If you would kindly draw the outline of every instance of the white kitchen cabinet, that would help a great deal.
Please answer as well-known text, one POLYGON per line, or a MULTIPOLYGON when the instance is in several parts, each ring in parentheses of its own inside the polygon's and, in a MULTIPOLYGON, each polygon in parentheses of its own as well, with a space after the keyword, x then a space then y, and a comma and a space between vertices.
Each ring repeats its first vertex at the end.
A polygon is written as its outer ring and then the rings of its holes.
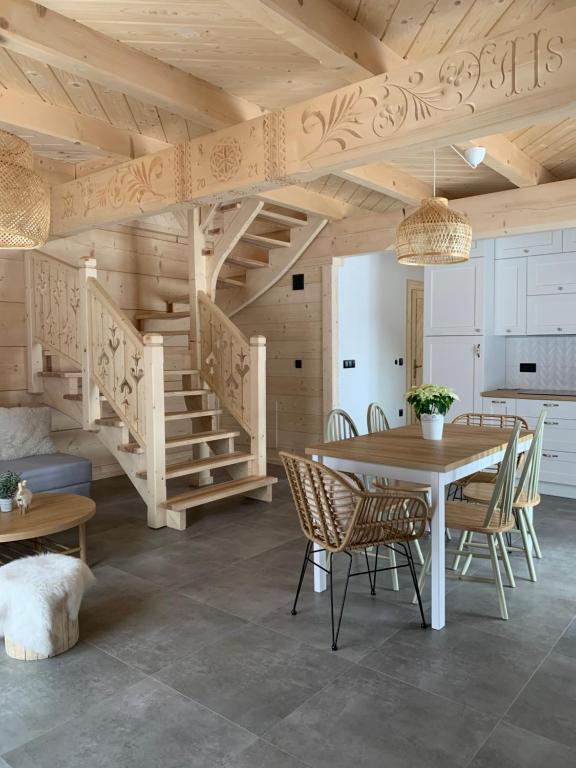
POLYGON ((449 335, 481 335, 486 332, 485 324, 484 279, 486 264, 484 259, 474 259, 460 264, 429 267, 425 268, 425 313, 424 336, 449 335))
POLYGON ((516 400, 513 398, 507 398, 495 396, 491 397, 482 397, 482 412, 489 414, 509 415, 516 416, 516 400))
POLYGON ((527 295, 571 293, 576 293, 576 252, 569 252, 531 258, 527 259, 528 264, 527 275, 527 295))
POLYGON ((517 414, 526 418, 538 419, 543 408, 546 409, 546 418, 552 420, 573 420, 576 425, 576 401, 570 400, 556 400, 549 398, 541 399, 518 399, 517 414))
POLYGON ((455 402, 448 415, 449 420, 462 413, 478 411, 481 405, 480 392, 483 388, 483 354, 482 343, 474 336, 461 336, 443 337, 425 337, 424 344, 424 382, 452 388, 461 399, 455 402))
POLYGON ((494 253, 494 239, 479 239, 477 240, 472 240, 470 254, 470 258, 492 258, 494 253))
POLYGON ((565 294, 556 294, 528 295, 527 300, 527 334, 532 335, 557 335, 576 334, 576 294, 567 293, 565 294))
POLYGON ((540 482, 570 486, 574 485, 574 479, 576 476, 576 453, 566 452, 555 450, 543 449, 542 456, 540 478, 540 482))
POLYGON ((576 251, 576 228, 569 229, 563 230, 563 251, 576 251))
POLYGON ((495 259, 515 258, 520 257, 542 255, 561 252, 563 249, 563 234, 562 230, 553 230, 530 233, 495 239, 495 259))
POLYGON ((526 304, 527 282, 527 258, 517 258, 515 259, 503 259, 495 262, 494 301, 494 334, 499 335, 526 335, 526 304))

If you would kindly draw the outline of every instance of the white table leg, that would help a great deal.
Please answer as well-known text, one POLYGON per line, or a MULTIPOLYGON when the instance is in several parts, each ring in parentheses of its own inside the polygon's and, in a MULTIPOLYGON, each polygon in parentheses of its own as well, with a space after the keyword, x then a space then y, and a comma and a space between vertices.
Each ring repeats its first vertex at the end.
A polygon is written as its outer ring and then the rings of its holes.
MULTIPOLYGON (((314 566, 314 592, 321 592, 325 591, 327 587, 326 580, 326 572, 314 566)), ((326 563, 327 559, 325 550, 317 550, 312 558, 315 564, 318 564, 323 567, 326 567, 326 563)))
POLYGON ((445 489, 439 474, 433 476, 431 487, 432 495, 431 550, 431 627, 438 630, 443 628, 445 624, 445 512, 444 508, 445 500, 445 489))

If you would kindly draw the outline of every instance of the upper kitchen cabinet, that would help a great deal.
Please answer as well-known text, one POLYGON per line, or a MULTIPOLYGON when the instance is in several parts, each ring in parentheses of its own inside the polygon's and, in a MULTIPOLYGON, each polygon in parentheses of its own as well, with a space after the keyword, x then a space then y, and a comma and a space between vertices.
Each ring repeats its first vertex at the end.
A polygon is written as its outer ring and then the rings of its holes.
POLYGON ((528 272, 527 289, 528 295, 571 293, 576 293, 576 252, 569 252, 543 256, 528 259, 528 272))
POLYGON ((555 230, 530 233, 496 239, 495 248, 495 259, 501 259, 543 255, 557 253, 563 251, 563 234, 562 230, 555 230))
POLYGON ((470 253, 470 258, 481 258, 485 257, 492 258, 494 250, 494 240, 490 239, 480 239, 472 241, 470 253))
POLYGON ((489 315, 486 310, 485 284, 492 284, 485 273, 493 267, 493 259, 473 258, 466 262, 449 266, 443 265, 425 268, 425 316, 424 331, 426 336, 449 335, 482 335, 486 333, 486 319, 489 315))
POLYGON ((563 230, 563 251, 567 252, 570 251, 576 251, 576 229, 574 228, 563 230))
POLYGON ((494 334, 499 335, 526 335, 526 324, 527 258, 515 258, 513 259, 502 259, 495 262, 494 301, 494 334))
POLYGON ((576 334, 576 294, 572 293, 564 294, 549 294, 529 295, 527 299, 527 334, 532 335, 571 335, 576 334))

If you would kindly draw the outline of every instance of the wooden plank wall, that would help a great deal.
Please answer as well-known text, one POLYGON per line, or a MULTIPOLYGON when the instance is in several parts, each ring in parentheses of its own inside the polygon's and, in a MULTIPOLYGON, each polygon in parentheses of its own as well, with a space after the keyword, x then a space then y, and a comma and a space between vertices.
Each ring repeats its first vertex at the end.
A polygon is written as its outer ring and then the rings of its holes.
MULTIPOLYGON (((97 259, 100 280, 121 307, 130 315, 141 309, 165 309, 165 299, 186 293, 188 289, 187 270, 187 247, 183 238, 176 235, 118 227, 110 230, 95 230, 62 240, 48 243, 42 250, 75 265, 81 256, 93 256, 97 259)), ((0 251, 0 406, 41 403, 41 397, 29 395, 26 391, 26 374, 23 255, 19 252, 0 251)), ((93 475, 95 479, 122 473, 118 465, 96 436, 80 429, 77 424, 61 413, 53 412, 53 437, 59 450, 88 457, 93 463, 93 475)))

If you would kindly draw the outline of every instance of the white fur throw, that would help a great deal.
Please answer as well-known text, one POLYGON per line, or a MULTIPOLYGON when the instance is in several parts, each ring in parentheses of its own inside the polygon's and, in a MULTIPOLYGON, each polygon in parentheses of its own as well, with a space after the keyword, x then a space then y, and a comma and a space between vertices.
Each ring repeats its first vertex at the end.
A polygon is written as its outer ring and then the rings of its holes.
POLYGON ((29 456, 54 453, 56 448, 50 436, 51 426, 51 409, 47 407, 0 407, 0 460, 11 460, 29 456))
POLYGON ((73 619, 77 618, 84 592, 96 580, 88 566, 80 560, 70 556, 55 554, 43 554, 37 556, 22 558, 0 567, 0 636, 7 635, 16 643, 42 655, 48 655, 52 652, 51 632, 53 608, 64 598, 67 602, 68 615, 73 619))

